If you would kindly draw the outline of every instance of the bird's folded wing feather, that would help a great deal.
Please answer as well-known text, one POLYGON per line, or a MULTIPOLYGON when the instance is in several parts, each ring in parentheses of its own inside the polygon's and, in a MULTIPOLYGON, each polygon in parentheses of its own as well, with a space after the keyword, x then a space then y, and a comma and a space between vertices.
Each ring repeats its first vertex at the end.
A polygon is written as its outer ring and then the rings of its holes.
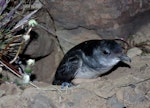
POLYGON ((72 79, 74 79, 74 77, 78 68, 79 68, 81 63, 80 64, 81 60, 80 55, 79 56, 78 52, 74 51, 76 52, 72 52, 70 53, 65 55, 65 56, 58 67, 55 75, 55 80, 54 78, 53 84, 55 84, 59 85, 63 83, 64 82, 71 82, 72 79))

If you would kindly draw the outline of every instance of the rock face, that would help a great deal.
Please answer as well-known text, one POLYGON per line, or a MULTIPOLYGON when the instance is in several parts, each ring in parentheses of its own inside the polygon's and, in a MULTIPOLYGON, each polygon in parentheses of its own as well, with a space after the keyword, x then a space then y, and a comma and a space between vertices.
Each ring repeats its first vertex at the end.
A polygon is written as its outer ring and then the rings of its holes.
POLYGON ((36 62, 34 67, 33 74, 37 75, 36 76, 36 80, 41 81, 47 82, 47 83, 51 84, 51 83, 53 79, 54 74, 58 65, 58 64, 60 61, 62 57, 61 58, 62 54, 62 53, 56 45, 55 43, 54 49, 52 53, 46 57, 42 58, 44 59, 39 60, 36 62))
POLYGON ((43 7, 42 9, 40 9, 36 15, 36 19, 39 25, 35 28, 32 30, 35 32, 31 32, 31 38, 34 38, 30 40, 32 40, 24 51, 25 56, 26 55, 29 55, 30 57, 35 59, 37 60, 34 67, 33 72, 36 78, 36 80, 41 81, 48 82, 50 83, 53 78, 53 75, 56 70, 58 63, 59 63, 62 56, 62 53, 59 47, 57 40, 54 35, 55 30, 54 27, 53 22, 48 13, 43 7))
POLYGON ((101 39, 93 30, 89 30, 82 28, 77 28, 79 29, 69 30, 58 30, 56 31, 56 35, 57 35, 59 40, 64 52, 65 53, 74 46, 84 41, 94 39, 101 39))
POLYGON ((54 31, 54 27, 53 22, 49 16, 45 9, 42 8, 42 9, 38 11, 38 12, 35 16, 37 19, 36 20, 40 26, 40 27, 38 26, 35 28, 33 30, 30 34, 31 36, 31 40, 28 45, 26 49, 24 49, 24 54, 27 55, 28 55, 33 58, 43 57, 48 55, 53 51, 55 42, 54 41, 52 37, 53 37, 52 34, 50 34, 45 30, 41 27, 45 27, 49 30, 54 31))
POLYGON ((64 0, 45 0, 45 4, 54 20, 57 25, 57 27, 62 27, 66 29, 75 29, 79 27, 81 27, 94 30, 101 36, 105 38, 108 38, 118 36, 125 36, 133 32, 134 21, 134 17, 138 16, 137 14, 141 12, 143 12, 149 9, 150 9, 150 4, 149 0, 91 0, 64 0))

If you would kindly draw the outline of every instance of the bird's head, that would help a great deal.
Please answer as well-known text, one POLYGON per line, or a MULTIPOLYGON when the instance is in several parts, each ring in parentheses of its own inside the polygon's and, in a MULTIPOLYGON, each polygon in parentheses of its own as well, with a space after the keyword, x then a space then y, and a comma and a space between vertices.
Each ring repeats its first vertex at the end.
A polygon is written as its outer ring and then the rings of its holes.
POLYGON ((123 52, 123 49, 120 44, 119 44, 114 40, 104 40, 100 41, 100 43, 98 47, 98 51, 97 49, 96 53, 101 53, 99 54, 98 55, 99 60, 98 60, 101 65, 107 66, 110 67, 108 66, 113 66, 117 64, 118 62, 123 61, 129 61, 130 63, 131 59, 123 52))

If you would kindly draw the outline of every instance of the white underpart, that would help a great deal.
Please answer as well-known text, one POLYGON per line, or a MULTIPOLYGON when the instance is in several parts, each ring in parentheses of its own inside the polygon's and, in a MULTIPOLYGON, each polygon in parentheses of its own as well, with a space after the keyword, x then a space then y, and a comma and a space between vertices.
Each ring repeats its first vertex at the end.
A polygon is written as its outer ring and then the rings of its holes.
POLYGON ((104 57, 104 59, 99 62, 106 65, 105 66, 98 70, 98 71, 85 66, 83 68, 82 63, 81 61, 80 64, 80 68, 76 71, 75 76, 75 78, 96 78, 102 74, 103 74, 107 72, 111 69, 112 69, 113 66, 117 64, 120 60, 117 58, 111 59, 109 62, 107 58, 106 60, 104 57))
POLYGON ((109 62, 107 58, 104 58, 99 61, 100 63, 101 64, 105 64, 105 66, 113 66, 119 62, 121 60, 118 58, 109 59, 109 62))

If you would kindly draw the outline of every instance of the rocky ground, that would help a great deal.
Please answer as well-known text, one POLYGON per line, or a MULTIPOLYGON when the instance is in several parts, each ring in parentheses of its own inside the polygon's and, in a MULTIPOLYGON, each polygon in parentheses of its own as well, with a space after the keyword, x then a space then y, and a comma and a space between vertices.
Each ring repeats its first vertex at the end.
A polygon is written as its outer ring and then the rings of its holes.
POLYGON ((125 67, 120 67, 111 73, 102 77, 100 80, 94 82, 88 83, 83 83, 77 86, 66 89, 61 90, 59 86, 53 86, 53 85, 41 82, 35 82, 35 83, 39 88, 38 89, 30 86, 16 86, 16 84, 8 83, 2 84, 0 87, 0 108, 150 108, 150 71, 149 73, 150 67, 150 55, 149 54, 145 55, 132 57, 132 63, 130 63, 131 68, 125 67))

